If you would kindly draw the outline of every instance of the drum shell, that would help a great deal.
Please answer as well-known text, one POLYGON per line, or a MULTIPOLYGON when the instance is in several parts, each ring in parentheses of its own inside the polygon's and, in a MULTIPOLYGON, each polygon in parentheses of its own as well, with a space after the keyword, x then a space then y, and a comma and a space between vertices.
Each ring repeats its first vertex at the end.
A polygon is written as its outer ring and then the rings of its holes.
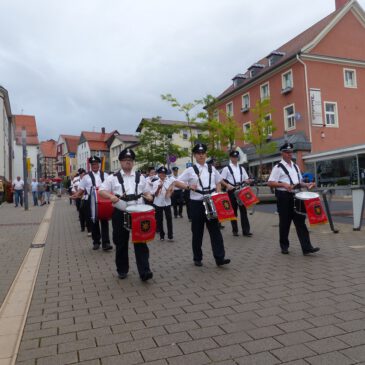
POLYGON ((211 195, 211 199, 213 204, 214 204, 217 217, 220 222, 226 221, 229 220, 235 220, 237 219, 234 213, 234 212, 228 193, 217 193, 211 195))

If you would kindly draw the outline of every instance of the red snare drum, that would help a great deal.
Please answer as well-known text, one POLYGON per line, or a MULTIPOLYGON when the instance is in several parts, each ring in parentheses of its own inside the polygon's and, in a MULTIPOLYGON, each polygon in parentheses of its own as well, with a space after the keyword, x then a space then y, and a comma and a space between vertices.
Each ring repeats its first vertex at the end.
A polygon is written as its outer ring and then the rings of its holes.
POLYGON ((110 199, 106 199, 102 197, 99 195, 99 191, 96 189, 91 189, 90 201, 91 209, 91 218, 94 223, 98 220, 110 220, 112 217, 112 213, 113 215, 114 208, 110 199))
POLYGON ((247 208, 248 208, 255 204, 259 203, 259 200, 252 190, 249 186, 246 186, 241 189, 236 191, 235 190, 235 195, 237 202, 239 205, 243 205, 247 208))
POLYGON ((215 207, 216 213, 217 215, 217 219, 221 222, 229 220, 234 220, 238 219, 236 218, 229 198, 228 193, 224 193, 223 192, 219 193, 214 193, 211 195, 211 199, 215 207))
POLYGON ((124 213, 124 220, 123 224, 126 229, 131 230, 132 235, 131 240, 132 243, 141 242, 148 242, 153 240, 155 236, 156 228, 155 211, 153 207, 149 205, 141 204, 131 205, 127 207, 124 213))
POLYGON ((326 214, 322 206, 318 193, 310 192, 300 192, 295 194, 295 209, 297 213, 302 214, 306 214, 308 218, 310 225, 323 224, 327 223, 328 221, 326 214))

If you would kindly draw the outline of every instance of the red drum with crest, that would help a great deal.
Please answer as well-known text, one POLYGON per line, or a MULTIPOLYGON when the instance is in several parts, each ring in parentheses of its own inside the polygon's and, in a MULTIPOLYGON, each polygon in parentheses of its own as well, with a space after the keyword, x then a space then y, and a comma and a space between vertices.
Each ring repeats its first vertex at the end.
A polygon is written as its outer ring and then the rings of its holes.
POLYGON ((144 204, 139 204, 135 205, 131 205, 127 207, 124 213, 124 227, 132 232, 131 242, 135 243, 140 242, 148 242, 153 240, 155 236, 156 229, 155 210, 152 206, 144 204))
POLYGON ((228 193, 225 193, 222 192, 218 193, 213 193, 210 197, 214 205, 216 211, 217 219, 221 222, 229 220, 234 220, 238 219, 236 218, 229 198, 228 193))
POLYGON ((112 213, 113 215, 114 208, 110 199, 107 199, 100 196, 98 189, 91 189, 90 199, 91 213, 91 218, 94 223, 97 220, 110 220, 112 217, 112 213))
POLYGON ((249 186, 245 186, 239 190, 235 191, 235 196, 238 204, 242 206, 243 205, 247 208, 248 208, 255 204, 259 203, 259 200, 255 194, 249 186))
POLYGON ((322 206, 318 193, 310 192, 300 192, 295 194, 295 211, 300 214, 306 214, 308 218, 310 225, 324 224, 328 222, 326 214, 322 206))

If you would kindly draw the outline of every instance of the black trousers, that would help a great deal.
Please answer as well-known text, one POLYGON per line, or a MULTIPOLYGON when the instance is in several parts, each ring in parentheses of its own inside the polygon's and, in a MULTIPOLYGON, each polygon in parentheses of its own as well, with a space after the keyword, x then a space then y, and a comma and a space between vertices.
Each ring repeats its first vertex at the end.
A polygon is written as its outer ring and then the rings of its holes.
MULTIPOLYGON (((245 236, 246 235, 250 233, 250 224, 248 219, 247 210, 245 206, 243 205, 238 205, 237 201, 234 195, 234 191, 229 191, 228 193, 231 203, 233 209, 236 217, 238 216, 238 208, 240 212, 240 217, 242 232, 245 236)), ((236 220, 232 220, 231 223, 233 232, 238 232, 238 224, 236 220)))
POLYGON ((307 251, 312 248, 308 230, 305 221, 305 216, 301 214, 296 213, 294 207, 294 194, 284 191, 280 191, 276 190, 277 203, 279 215, 279 223, 280 247, 285 250, 289 248, 289 241, 288 237, 291 224, 293 220, 296 229, 297 235, 301 245, 303 251, 307 251))
POLYGON ((174 212, 174 217, 182 216, 183 208, 183 200, 184 202, 183 195, 183 191, 180 189, 176 190, 174 190, 172 195, 171 200, 174 212))
POLYGON ((81 198, 77 198, 76 201, 76 206, 78 212, 80 210, 81 202, 81 198))
MULTIPOLYGON (((128 273, 129 269, 129 258, 128 251, 129 237, 130 233, 129 230, 125 229, 123 225, 123 212, 115 208, 112 218, 113 236, 113 241, 116 247, 116 252, 115 261, 118 274, 119 273, 128 273)), ((147 244, 143 242, 139 243, 133 243, 135 253, 137 268, 140 276, 150 271, 149 260, 149 249, 147 244)))
POLYGON ((84 200, 78 199, 76 201, 76 205, 78 205, 79 218, 81 230, 85 230, 85 226, 86 227, 88 232, 91 232, 91 220, 89 217, 89 215, 88 202, 84 200))
POLYGON ((103 247, 110 243, 109 232, 109 222, 106 220, 96 220, 95 222, 91 221, 91 228, 93 243, 96 244, 100 244, 100 240, 101 242, 103 247))
POLYGON ((156 216, 157 230, 160 234, 160 238, 164 239, 165 238, 165 234, 163 226, 163 214, 165 213, 166 222, 167 224, 167 235, 169 239, 173 239, 173 228, 172 221, 171 206, 160 207, 155 205, 155 212, 156 216))
POLYGON ((217 219, 207 220, 205 213, 205 209, 202 201, 190 200, 190 208, 192 223, 191 227, 192 233, 192 243, 193 257, 194 261, 201 261, 203 257, 202 248, 202 244, 205 226, 206 224, 209 234, 214 258, 218 261, 223 260, 225 256, 225 252, 223 238, 219 227, 219 223, 217 219))
POLYGON ((186 210, 188 219, 190 220, 192 219, 191 214, 190 197, 190 191, 188 190, 184 190, 183 194, 183 198, 186 206, 186 210))

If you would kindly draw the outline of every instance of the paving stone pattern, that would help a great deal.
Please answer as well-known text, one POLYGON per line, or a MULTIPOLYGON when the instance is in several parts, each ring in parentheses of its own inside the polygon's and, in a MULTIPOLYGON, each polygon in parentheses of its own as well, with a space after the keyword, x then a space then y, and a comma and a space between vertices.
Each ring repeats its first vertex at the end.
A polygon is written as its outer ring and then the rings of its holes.
POLYGON ((28 250, 36 233, 46 211, 47 207, 37 207, 29 206, 30 210, 26 211, 20 207, 15 208, 13 204, 4 203, 0 205, 0 306, 1 306, 28 250))
POLYGON ((250 238, 231 236, 230 223, 225 223, 224 234, 227 256, 232 259, 231 265, 220 269, 215 265, 205 233, 203 267, 199 268, 192 265, 191 234, 187 219, 174 219, 175 242, 156 240, 150 244, 151 264, 155 277, 147 283, 141 282, 137 274, 132 249, 130 253, 131 269, 127 280, 119 280, 115 275, 114 252, 92 251, 90 239, 80 232, 75 209, 63 199, 56 202, 46 245, 17 360, 17 365, 64 364, 86 364, 91 365, 124 364, 176 365, 225 364, 322 364, 341 365, 365 363, 365 236, 363 232, 352 232, 352 225, 340 225, 341 232, 337 235, 330 232, 328 225, 313 228, 311 234, 313 244, 321 247, 320 253, 312 256, 303 256, 293 227, 291 234, 290 255, 282 255, 278 249, 278 215, 256 212, 250 219, 254 236, 250 238))

